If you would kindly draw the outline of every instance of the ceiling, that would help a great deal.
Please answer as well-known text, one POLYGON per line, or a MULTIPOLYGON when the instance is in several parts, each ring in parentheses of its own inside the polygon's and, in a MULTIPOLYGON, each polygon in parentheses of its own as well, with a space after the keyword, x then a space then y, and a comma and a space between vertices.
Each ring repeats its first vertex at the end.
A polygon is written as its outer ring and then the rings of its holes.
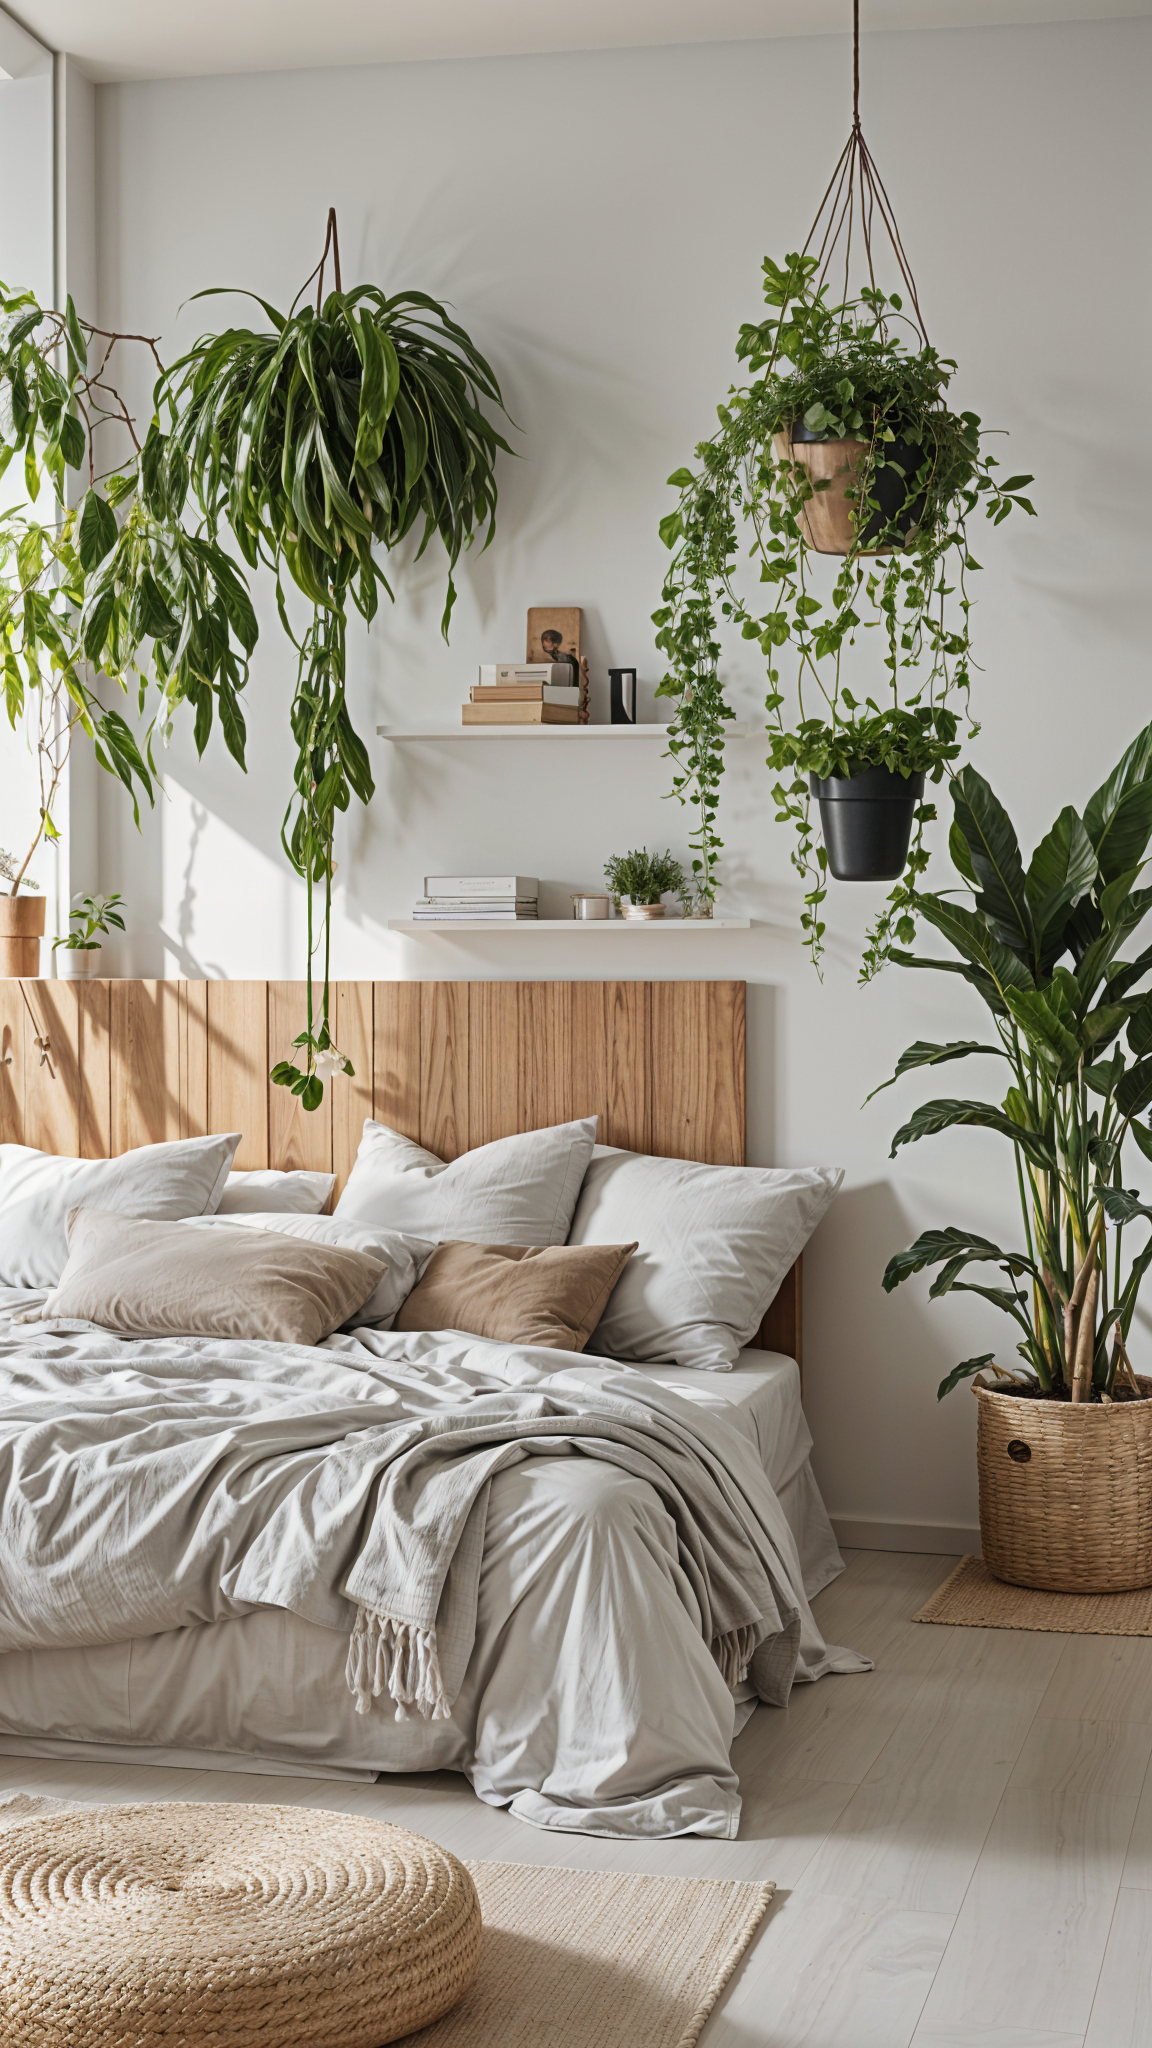
MULTIPOLYGON (((438 59, 570 51, 847 32, 851 22, 850 0, 324 0, 130 0, 5 0, 8 12, 51 49, 73 55, 87 74, 99 82, 438 59)), ((865 29, 909 29, 1039 23, 1152 15, 1152 0, 863 0, 865 29)))

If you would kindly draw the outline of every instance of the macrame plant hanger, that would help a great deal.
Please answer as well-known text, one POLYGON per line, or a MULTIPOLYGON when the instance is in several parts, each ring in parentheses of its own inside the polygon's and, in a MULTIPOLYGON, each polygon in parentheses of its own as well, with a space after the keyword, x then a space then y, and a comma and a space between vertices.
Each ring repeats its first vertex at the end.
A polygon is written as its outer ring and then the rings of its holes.
MULTIPOLYGON (((854 224, 858 219, 870 290, 878 291, 873 258, 873 231, 877 218, 887 237, 909 300, 911 318, 926 348, 929 342, 919 304, 917 290, 890 200, 863 133, 860 116, 860 0, 853 0, 853 124, 800 254, 805 258, 817 243, 814 291, 818 293, 829 279, 835 255, 843 240, 843 300, 849 300, 854 224)), ((778 333, 768 370, 774 368, 780 341, 778 333)), ((886 330, 883 313, 877 316, 882 335, 886 330)))

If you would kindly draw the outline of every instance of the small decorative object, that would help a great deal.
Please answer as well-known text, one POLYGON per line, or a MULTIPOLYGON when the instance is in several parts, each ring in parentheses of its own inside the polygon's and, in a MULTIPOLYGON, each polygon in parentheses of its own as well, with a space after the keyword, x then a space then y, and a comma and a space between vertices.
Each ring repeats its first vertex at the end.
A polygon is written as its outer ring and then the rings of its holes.
POLYGON ((566 664, 571 672, 572 682, 579 692, 578 723, 590 723, 589 682, 588 662, 580 656, 581 607, 542 606, 530 608, 527 617, 527 639, 526 660, 528 664, 566 664))
POLYGON ((685 879, 681 864, 669 853, 648 855, 646 847, 611 859, 606 864, 604 872, 617 899, 628 898, 624 913, 627 919, 654 919, 665 917, 665 907, 661 899, 664 892, 682 892, 685 879))
POLYGON ((579 921, 607 921, 609 917, 610 901, 609 895, 574 893, 571 898, 573 919, 579 921))
POLYGON ((77 928, 52 940, 52 951, 62 953, 61 963, 68 978, 80 978, 99 975, 100 969, 99 957, 104 939, 112 929, 125 930, 124 920, 119 911, 124 899, 118 892, 108 895, 79 894, 73 898, 68 922, 77 928))
POLYGON ((636 724, 636 672, 635 668, 609 668, 610 688, 610 720, 612 724, 636 724))
POLYGON ((17 895, 17 887, 36 892, 38 885, 18 869, 14 857, 0 848, 0 880, 9 883, 9 891, 0 895, 0 978, 37 978, 39 971, 40 940, 45 930, 46 904, 42 895, 17 895))
POLYGON ((889 1292, 915 1273, 938 1267, 929 1295, 973 1291, 1010 1316, 1023 1371, 986 1353, 957 1364, 938 1387, 941 1398, 965 1378, 979 1375, 978 1457, 983 1555, 992 1573, 1011 1583, 1066 1592, 1116 1591, 1152 1584, 1152 1380, 1136 1377, 1128 1348, 1140 1287, 1152 1258, 1152 1238, 1136 1237, 1152 1210, 1131 1188, 1135 1152, 1152 1161, 1152 993, 1140 991, 1152 954, 1136 945, 1136 932, 1152 908, 1152 890, 1138 886, 1152 832, 1152 727, 1145 727, 1080 814, 1064 808, 1025 866, 1011 822, 987 782, 969 765, 952 779, 951 858, 975 902, 966 908, 949 893, 920 895, 918 912, 951 946, 960 963, 892 952, 898 965, 960 973, 992 1013, 987 1041, 915 1042, 900 1058, 894 1076, 979 1053, 1004 1060, 1008 1074, 989 1100, 939 1099, 921 1105, 896 1133, 891 1151, 956 1125, 998 1132, 1013 1147, 1005 1184, 1020 1192, 1024 1245, 1006 1249, 965 1227, 932 1228, 890 1260, 882 1283, 889 1292))
POLYGON ((971 577, 979 567, 968 530, 980 513, 997 526, 1014 511, 1032 514, 1027 475, 1001 476, 976 413, 954 411, 946 395, 957 364, 930 344, 905 246, 860 124, 859 0, 854 0, 854 119, 806 241, 779 261, 763 261, 765 319, 742 326, 735 351, 752 380, 727 392, 717 430, 668 480, 679 501, 659 525, 672 556, 654 623, 669 666, 656 694, 674 700, 668 741, 674 796, 696 808, 692 866, 700 888, 711 896, 720 843, 714 832, 730 708, 719 668, 725 623, 760 650, 765 665, 768 755, 776 817, 796 834, 792 861, 803 882, 802 934, 817 967, 822 956, 828 877, 896 881, 865 939, 860 979, 872 978, 896 944, 912 943, 927 857, 923 831, 937 813, 923 798, 923 777, 939 784, 977 729, 969 709, 971 577), (821 807, 824 844, 815 826, 812 779, 874 782, 881 772, 902 783, 901 802, 913 801, 910 833, 885 832, 886 850, 855 861, 834 854, 826 829, 865 825, 878 840, 883 816, 876 802, 821 807), (746 543, 760 564, 760 602, 742 568, 746 543), (872 640, 881 643, 884 685, 873 678, 872 640))

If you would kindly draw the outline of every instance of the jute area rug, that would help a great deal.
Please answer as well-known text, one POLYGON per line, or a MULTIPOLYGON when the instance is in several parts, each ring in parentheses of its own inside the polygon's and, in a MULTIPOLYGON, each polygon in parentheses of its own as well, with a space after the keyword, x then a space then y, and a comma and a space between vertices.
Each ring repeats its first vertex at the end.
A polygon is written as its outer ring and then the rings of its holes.
POLYGON ((1152 1637, 1152 1587, 1121 1593, 1077 1594, 1036 1590, 1009 1585, 993 1577, 981 1558, 967 1556, 955 1568, 913 1618, 916 1622, 1048 1632, 1152 1637))
MULTIPOLYGON (((772 1901, 775 1885, 591 1872, 472 1860, 467 1863, 479 1894, 485 1927, 479 1979, 458 2007, 444 2019, 407 2037, 395 2048, 694 2048, 705 2021, 772 1901)), ((35 1813, 73 1811, 88 1803, 19 1794, 0 1799, 0 1829, 35 1813)))

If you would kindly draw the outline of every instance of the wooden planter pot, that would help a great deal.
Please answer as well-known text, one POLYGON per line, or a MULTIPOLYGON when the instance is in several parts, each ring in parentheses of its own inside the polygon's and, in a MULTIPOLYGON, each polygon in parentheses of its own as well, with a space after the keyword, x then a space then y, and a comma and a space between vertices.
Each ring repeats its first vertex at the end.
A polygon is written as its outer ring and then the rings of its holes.
POLYGON ((40 941, 45 931, 46 901, 42 895, 4 895, 0 896, 0 978, 22 977, 37 978, 39 974, 40 941))
POLYGON ((1083 1593, 1123 1591, 1152 1585, 1152 1380, 1139 1380, 1145 1400, 1082 1405, 1014 1396, 978 1386, 978 1463, 983 1559, 994 1576, 1011 1584, 1054 1591, 1083 1593))
MULTIPOLYGON (((897 517, 905 541, 912 536, 923 513, 924 499, 920 497, 902 514, 906 490, 902 476, 881 470, 874 480, 873 494, 883 509, 870 515, 858 546, 855 520, 857 505, 846 493, 857 489, 860 469, 870 447, 867 441, 850 438, 822 440, 798 439, 794 428, 791 441, 785 432, 773 436, 773 448, 778 461, 788 461, 804 470, 814 485, 821 485, 799 510, 799 521, 806 543, 816 552, 844 556, 855 550, 861 554, 876 555, 897 551, 892 543, 880 548, 868 543, 897 517)), ((897 442, 888 445, 888 453, 907 466, 920 466, 921 451, 897 442)))

